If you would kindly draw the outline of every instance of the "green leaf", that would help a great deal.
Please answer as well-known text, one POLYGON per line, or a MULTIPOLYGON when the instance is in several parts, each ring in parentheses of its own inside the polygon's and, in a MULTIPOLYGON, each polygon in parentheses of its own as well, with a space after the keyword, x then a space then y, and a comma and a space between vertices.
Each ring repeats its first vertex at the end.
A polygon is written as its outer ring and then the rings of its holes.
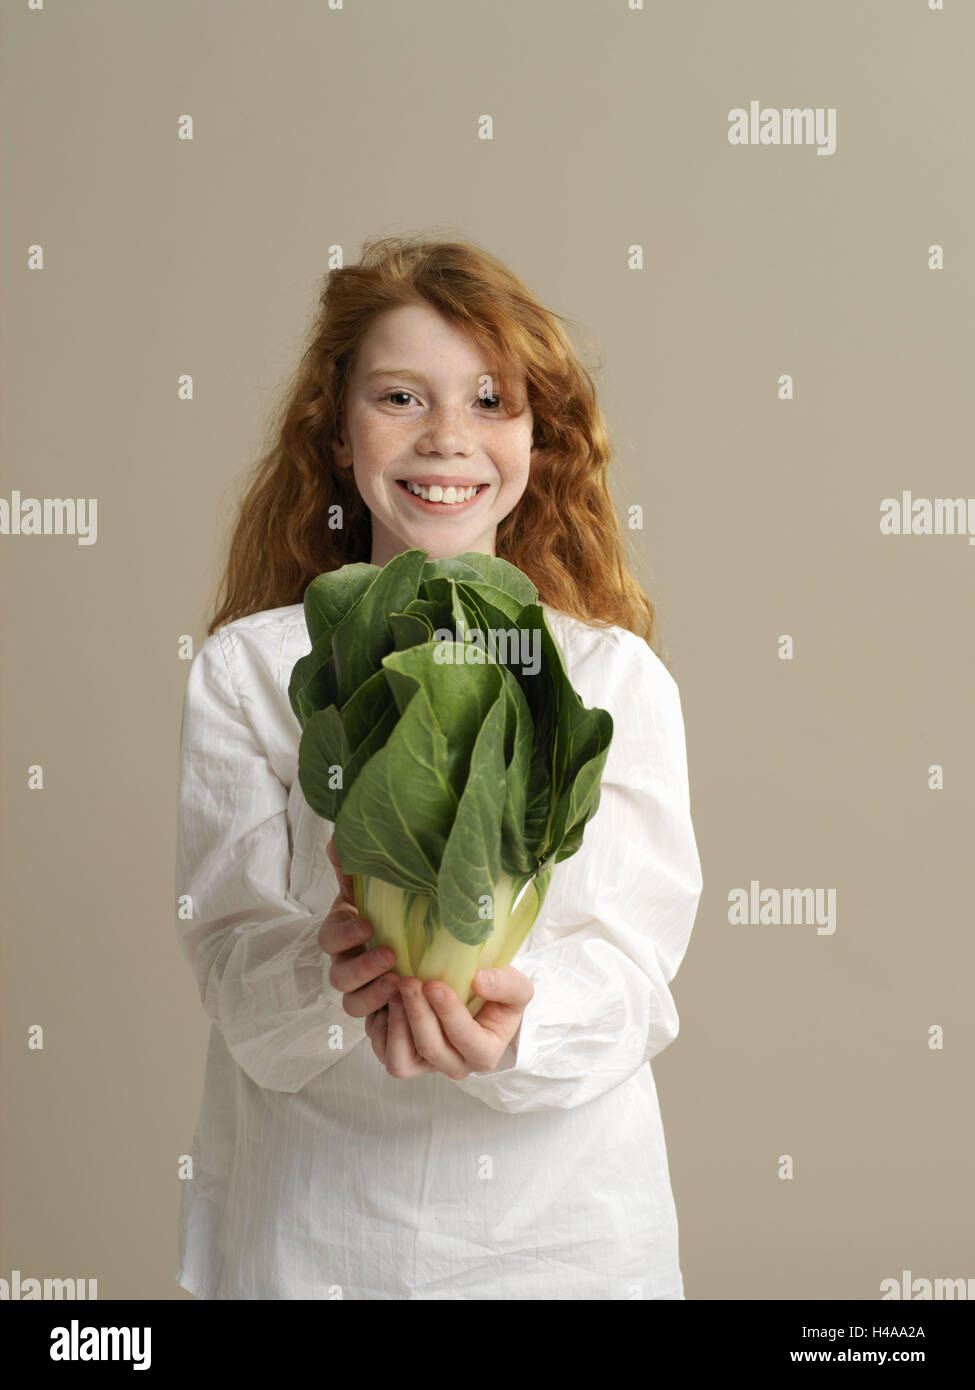
POLYGON ((448 780, 458 797, 463 789, 476 736, 499 693, 502 678, 498 667, 489 664, 469 665, 464 663, 465 650, 461 644, 429 642, 405 651, 392 653, 383 659, 383 667, 401 713, 405 713, 418 688, 423 690, 446 741, 448 780), (453 656, 454 661, 442 663, 435 660, 438 649, 453 656))
POLYGON ((366 679, 374 673, 384 656, 393 649, 394 641, 389 619, 390 612, 401 612, 414 597, 423 567, 425 551, 410 550, 397 556, 376 572, 375 580, 360 596, 352 609, 337 623, 332 632, 332 647, 338 703, 344 703, 366 679))
POLYGON ((325 632, 317 641, 310 652, 295 663, 289 684, 289 698, 293 709, 302 726, 315 711, 335 702, 337 695, 334 672, 334 665, 331 658, 331 632, 325 632))
POLYGON ((527 787, 533 740, 533 726, 527 702, 519 684, 510 671, 505 670, 504 693, 506 704, 505 745, 504 749, 506 794, 502 817, 502 867, 511 876, 532 872, 537 864, 536 843, 526 835, 527 787))
POLYGON ((311 715, 305 726, 299 746, 298 775, 300 785, 308 805, 320 816, 335 823, 343 791, 330 785, 333 767, 337 766, 344 771, 350 759, 351 753, 339 713, 334 705, 311 715))
MULTIPOLYGON (((430 578, 442 576, 482 585, 518 601, 520 608, 537 601, 538 593, 537 588, 525 574, 499 557, 492 557, 473 552, 469 552, 458 556, 428 561, 422 578, 426 584, 430 578)), ((494 598, 495 605, 503 608, 505 604, 494 598)))
POLYGON ((432 639, 433 630, 428 618, 424 614, 405 612, 389 614, 389 621, 396 650, 403 650, 432 639))
POLYGON ((354 749, 359 746, 369 733, 390 709, 394 709, 395 704, 385 671, 380 667, 358 687, 341 708, 342 722, 346 731, 350 748, 354 749))
POLYGON ((459 802, 441 861, 437 889, 442 927, 457 940, 469 945, 479 944, 492 933, 492 918, 480 915, 480 898, 492 898, 501 873, 501 825, 506 792, 504 749, 506 698, 502 688, 481 724, 474 742, 468 778, 459 802))
POLYGON ((380 567, 362 563, 349 563, 337 570, 324 573, 312 580, 305 590, 303 603, 307 629, 314 645, 326 632, 330 632, 355 605, 380 573, 380 567))
POLYGON ((340 818, 336 821, 335 844, 345 872, 370 874, 396 886, 423 893, 435 892, 440 864, 458 802, 447 776, 448 743, 438 727, 425 691, 417 690, 382 748, 369 759, 346 794, 340 818))

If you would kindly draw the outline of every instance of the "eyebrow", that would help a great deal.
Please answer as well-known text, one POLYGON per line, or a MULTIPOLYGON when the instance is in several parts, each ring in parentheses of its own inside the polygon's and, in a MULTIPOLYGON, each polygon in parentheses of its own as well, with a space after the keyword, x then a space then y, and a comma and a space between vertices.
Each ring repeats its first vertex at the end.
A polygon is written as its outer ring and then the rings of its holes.
MULTIPOLYGON (((398 368, 378 368, 366 374, 365 380, 370 380, 376 377, 389 376, 410 376, 418 380, 426 381, 427 379, 423 373, 411 368, 400 367, 398 368)), ((475 379, 481 376, 493 376, 497 374, 486 370, 479 373, 472 374, 475 379)))

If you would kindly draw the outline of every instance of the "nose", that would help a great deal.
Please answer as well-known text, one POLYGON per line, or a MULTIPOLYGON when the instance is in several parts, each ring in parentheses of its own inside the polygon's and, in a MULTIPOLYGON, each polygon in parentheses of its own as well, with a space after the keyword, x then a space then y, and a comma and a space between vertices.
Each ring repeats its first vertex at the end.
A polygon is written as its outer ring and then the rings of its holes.
POLYGON ((459 454, 465 456, 472 451, 472 436, 470 424, 462 408, 456 409, 441 407, 429 416, 417 442, 419 452, 425 454, 436 454, 447 457, 459 454))

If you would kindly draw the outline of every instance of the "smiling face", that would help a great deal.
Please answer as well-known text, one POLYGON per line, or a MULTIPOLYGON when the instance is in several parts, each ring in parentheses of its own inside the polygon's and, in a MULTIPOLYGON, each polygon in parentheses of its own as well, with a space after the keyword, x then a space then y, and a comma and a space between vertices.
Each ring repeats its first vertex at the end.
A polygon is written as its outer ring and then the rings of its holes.
POLYGON ((406 549, 418 548, 437 560, 473 550, 493 557, 497 527, 522 497, 529 477, 533 422, 522 371, 515 400, 501 401, 497 380, 477 343, 429 305, 408 305, 385 311, 374 320, 360 347, 346 393, 343 442, 333 448, 337 466, 352 468, 357 488, 372 516, 372 564, 382 566, 406 549), (409 484, 434 489, 427 501, 410 489, 409 484), (476 485, 479 491, 467 500, 464 494, 476 485))

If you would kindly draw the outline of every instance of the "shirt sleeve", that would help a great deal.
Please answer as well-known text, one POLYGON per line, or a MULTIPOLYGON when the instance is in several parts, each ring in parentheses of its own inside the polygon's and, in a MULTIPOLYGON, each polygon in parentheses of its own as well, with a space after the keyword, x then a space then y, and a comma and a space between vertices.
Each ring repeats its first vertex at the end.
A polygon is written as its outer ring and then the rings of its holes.
POLYGON ((194 971, 204 1009, 220 1031, 233 1058, 254 1082, 267 1089, 294 1093, 341 1058, 366 1036, 364 1020, 353 1019, 343 1010, 341 994, 327 981, 331 960, 317 942, 324 913, 310 911, 289 893, 291 848, 287 819, 288 789, 272 767, 258 729, 260 702, 241 702, 219 629, 200 645, 188 672, 181 726, 175 874, 178 934, 182 951, 194 971))
POLYGON ((678 1014, 669 986, 686 951, 704 882, 690 814, 685 737, 678 687, 662 662, 641 638, 624 631, 610 659, 592 652, 578 672, 566 667, 585 705, 610 709, 615 730, 604 770, 598 809, 585 828, 582 845, 575 855, 557 864, 533 932, 511 964, 531 979, 535 993, 525 1010, 519 1030, 496 1069, 452 1083, 496 1110, 514 1112, 577 1107, 623 1083, 678 1036, 678 1014))

